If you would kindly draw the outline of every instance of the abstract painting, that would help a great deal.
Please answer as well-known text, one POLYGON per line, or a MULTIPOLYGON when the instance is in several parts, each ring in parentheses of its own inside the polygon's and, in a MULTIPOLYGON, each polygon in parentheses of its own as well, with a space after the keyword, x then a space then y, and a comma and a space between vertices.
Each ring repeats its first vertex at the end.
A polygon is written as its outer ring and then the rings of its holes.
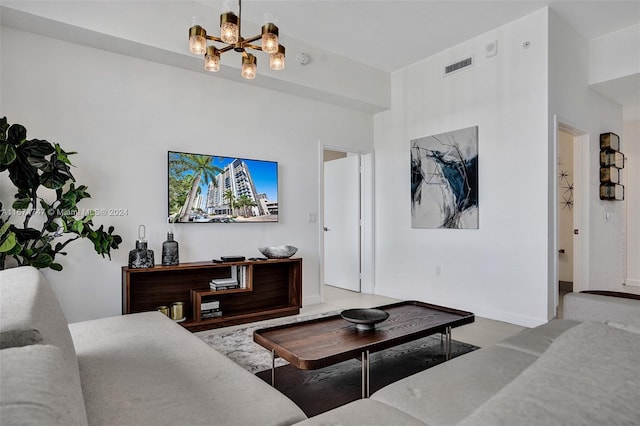
POLYGON ((411 140, 411 228, 479 229, 478 208, 478 126, 467 128, 411 140))

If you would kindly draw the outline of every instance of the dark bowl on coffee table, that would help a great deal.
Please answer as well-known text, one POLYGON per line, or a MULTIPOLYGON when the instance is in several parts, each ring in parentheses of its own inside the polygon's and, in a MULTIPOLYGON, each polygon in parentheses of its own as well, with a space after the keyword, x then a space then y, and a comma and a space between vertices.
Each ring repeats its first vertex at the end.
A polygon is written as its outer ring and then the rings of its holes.
POLYGON ((379 309, 357 308, 355 309, 349 309, 341 312, 341 317, 347 321, 355 324, 357 330, 366 331, 375 330, 375 325, 384 321, 389 317, 388 313, 379 309))

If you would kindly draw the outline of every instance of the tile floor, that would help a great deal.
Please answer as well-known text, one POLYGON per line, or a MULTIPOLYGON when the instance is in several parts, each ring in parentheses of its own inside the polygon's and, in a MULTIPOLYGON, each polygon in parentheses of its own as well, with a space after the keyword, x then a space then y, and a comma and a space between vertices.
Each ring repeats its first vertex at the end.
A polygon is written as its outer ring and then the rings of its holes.
MULTIPOLYGON (((383 296, 358 293, 326 285, 324 289, 324 303, 309 305, 302 308, 299 316, 305 316, 319 313, 344 310, 350 308, 364 308, 378 306, 391 303, 398 302, 399 300, 383 296)), ((481 347, 492 345, 519 332, 526 327, 476 316, 474 323, 452 329, 452 338, 481 347)), ((200 334, 228 331, 233 328, 245 328, 247 324, 195 333, 200 334)), ((618 291, 640 294, 640 287, 633 287, 625 286, 618 291)), ((560 292, 559 311, 560 317, 562 310, 562 298, 565 293, 560 292)))
MULTIPOLYGON (((320 304, 309 305, 303 308, 300 315, 305 315, 357 307, 364 308, 378 306, 391 303, 398 302, 399 300, 387 297, 376 295, 363 294, 325 285, 324 290, 324 302, 320 304)), ((523 327, 503 322, 491 320, 486 318, 476 317, 474 323, 452 329, 452 336, 453 339, 476 345, 481 347, 488 346, 515 334, 524 329, 523 327)))

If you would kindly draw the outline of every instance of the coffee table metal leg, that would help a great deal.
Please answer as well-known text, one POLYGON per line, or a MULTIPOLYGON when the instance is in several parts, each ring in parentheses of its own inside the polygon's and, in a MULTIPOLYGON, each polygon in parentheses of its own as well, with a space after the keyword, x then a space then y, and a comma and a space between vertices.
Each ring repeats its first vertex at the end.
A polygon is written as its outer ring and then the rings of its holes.
POLYGON ((370 365, 369 354, 369 350, 367 350, 362 352, 361 358, 362 370, 362 398, 369 398, 370 394, 370 388, 369 386, 370 376, 369 363, 370 365))
POLYGON ((272 387, 275 387, 275 362, 276 356, 275 349, 272 349, 271 354, 272 352, 272 360, 271 377, 271 381, 272 387))
POLYGON ((446 332, 445 330, 446 338, 446 360, 449 360, 451 355, 451 327, 449 326, 450 327, 446 327, 446 332))

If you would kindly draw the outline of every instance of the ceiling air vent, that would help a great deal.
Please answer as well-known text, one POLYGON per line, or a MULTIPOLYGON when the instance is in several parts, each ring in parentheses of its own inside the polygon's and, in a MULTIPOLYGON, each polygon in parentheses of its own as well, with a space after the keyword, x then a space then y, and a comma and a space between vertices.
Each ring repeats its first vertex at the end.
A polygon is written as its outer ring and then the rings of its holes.
POLYGON ((453 73, 472 66, 473 64, 473 56, 466 58, 451 64, 444 67, 444 75, 446 76, 453 73))

